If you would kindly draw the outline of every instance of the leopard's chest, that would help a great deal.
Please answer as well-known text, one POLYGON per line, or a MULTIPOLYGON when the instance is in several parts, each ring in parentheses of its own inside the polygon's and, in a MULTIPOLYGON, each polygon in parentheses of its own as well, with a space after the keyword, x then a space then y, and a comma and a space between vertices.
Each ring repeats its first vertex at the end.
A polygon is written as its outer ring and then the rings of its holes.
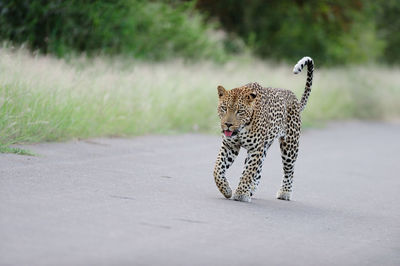
POLYGON ((253 148, 257 146, 259 146, 260 143, 263 142, 262 132, 257 132, 253 131, 248 128, 245 128, 239 132, 238 135, 238 140, 240 144, 240 146, 248 150, 253 148))

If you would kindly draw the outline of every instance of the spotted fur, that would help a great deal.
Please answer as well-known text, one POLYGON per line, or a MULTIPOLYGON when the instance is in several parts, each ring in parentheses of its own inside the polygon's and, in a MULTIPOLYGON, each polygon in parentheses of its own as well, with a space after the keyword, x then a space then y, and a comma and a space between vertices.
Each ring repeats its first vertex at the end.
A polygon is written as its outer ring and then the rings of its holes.
POLYGON ((218 110, 223 136, 222 143, 214 169, 214 178, 219 191, 227 198, 232 198, 232 191, 225 176, 225 172, 233 163, 241 147, 247 150, 244 169, 238 186, 233 196, 234 200, 249 202, 256 190, 261 176, 262 165, 268 149, 276 138, 279 138, 284 174, 280 189, 277 194, 278 199, 287 200, 291 198, 294 167, 298 152, 301 122, 300 114, 307 103, 311 90, 313 74, 313 60, 309 57, 303 57, 295 66, 293 70, 296 75, 307 65, 307 80, 304 92, 299 102, 292 91, 284 89, 272 88, 265 88, 256 83, 250 83, 238 88, 227 91, 222 86, 218 86, 218 93, 219 99, 218 110))

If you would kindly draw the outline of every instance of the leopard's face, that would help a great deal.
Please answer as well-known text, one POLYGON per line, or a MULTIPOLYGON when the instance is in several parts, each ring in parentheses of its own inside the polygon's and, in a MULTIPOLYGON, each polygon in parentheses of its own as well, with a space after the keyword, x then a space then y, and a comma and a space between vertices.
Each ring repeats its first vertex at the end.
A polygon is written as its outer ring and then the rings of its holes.
POLYGON ((254 100, 257 95, 252 89, 245 87, 236 88, 229 91, 225 90, 221 85, 218 88, 219 103, 218 108, 218 114, 220 119, 222 131, 226 137, 230 137, 234 136, 246 125, 250 123, 253 114, 254 106, 254 100))

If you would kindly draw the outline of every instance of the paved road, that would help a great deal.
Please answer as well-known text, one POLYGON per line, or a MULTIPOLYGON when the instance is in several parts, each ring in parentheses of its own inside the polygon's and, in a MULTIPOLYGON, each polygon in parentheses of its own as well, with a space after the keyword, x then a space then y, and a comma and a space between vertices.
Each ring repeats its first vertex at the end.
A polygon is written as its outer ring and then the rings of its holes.
MULTIPOLYGON (((251 204, 224 199, 216 189, 212 175, 213 164, 219 147, 219 137, 202 135, 164 136, 149 136, 130 139, 100 139, 53 144, 49 143, 26 146, 41 156, 34 157, 0 154, 0 265, 400 265, 400 124, 351 122, 332 124, 324 129, 305 131, 302 136, 299 159, 295 171, 295 193, 291 203, 274 199, 281 179, 281 165, 278 145, 274 143, 265 162, 260 188, 251 204)), ((237 185, 244 159, 244 150, 229 173, 232 186, 237 185)))

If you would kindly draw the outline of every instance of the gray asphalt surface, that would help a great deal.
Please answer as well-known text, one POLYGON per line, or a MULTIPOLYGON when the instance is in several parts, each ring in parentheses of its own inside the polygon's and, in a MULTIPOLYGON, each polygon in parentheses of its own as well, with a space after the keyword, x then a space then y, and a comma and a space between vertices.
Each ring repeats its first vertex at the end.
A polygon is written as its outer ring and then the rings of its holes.
MULTIPOLYGON (((323 129, 308 130, 302 133, 299 158, 296 166, 293 201, 287 202, 274 199, 282 177, 279 148, 276 142, 271 148, 264 165, 260 187, 251 204, 224 199, 215 186, 212 175, 213 166, 220 143, 220 137, 206 135, 148 136, 129 139, 97 139, 64 143, 48 143, 24 146, 41 155, 34 157, 0 154, 0 265, 400 265, 400 124, 352 122, 332 124, 323 129)), ((237 185, 246 152, 242 150, 240 156, 228 173, 233 189, 237 185)))

